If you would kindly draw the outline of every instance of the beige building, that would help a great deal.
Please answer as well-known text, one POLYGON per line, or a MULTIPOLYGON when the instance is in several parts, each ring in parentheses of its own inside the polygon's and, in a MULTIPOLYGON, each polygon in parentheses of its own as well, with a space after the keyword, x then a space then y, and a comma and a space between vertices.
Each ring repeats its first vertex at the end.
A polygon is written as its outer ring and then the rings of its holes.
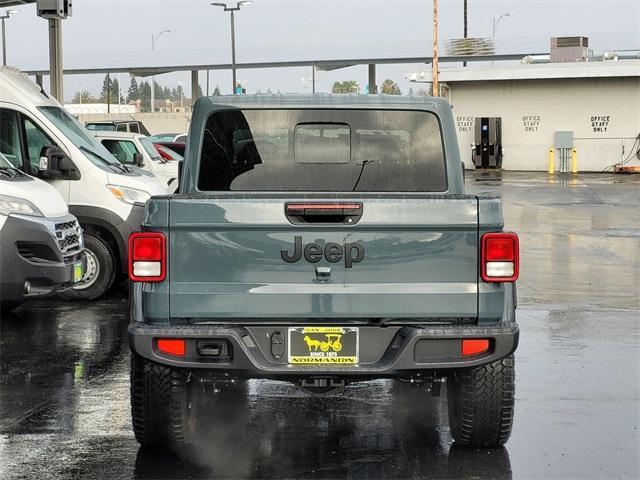
MULTIPOLYGON (((475 143, 475 122, 477 117, 500 117, 502 122, 503 170, 547 170, 549 161, 549 148, 554 147, 555 131, 568 131, 573 133, 579 171, 600 171, 627 158, 634 158, 627 165, 640 165, 640 161, 631 154, 640 147, 636 140, 640 134, 640 60, 530 64, 442 69, 440 74, 443 90, 453 107, 462 158, 468 168, 473 168, 471 144, 475 143)), ((559 152, 555 150, 555 170, 559 167, 559 152)))

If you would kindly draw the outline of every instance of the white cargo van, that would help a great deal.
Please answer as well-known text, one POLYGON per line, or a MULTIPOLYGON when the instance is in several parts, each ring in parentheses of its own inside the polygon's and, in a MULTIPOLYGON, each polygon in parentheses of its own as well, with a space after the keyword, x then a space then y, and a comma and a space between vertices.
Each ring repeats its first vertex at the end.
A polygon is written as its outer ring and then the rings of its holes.
POLYGON ((55 189, 41 180, 30 176, 15 168, 4 156, 0 153, 0 309, 4 310, 18 306, 28 297, 47 294, 62 289, 69 288, 83 279, 85 268, 85 258, 82 253, 83 247, 82 233, 76 218, 69 214, 67 205, 55 189))
POLYGON ((0 68, 0 151, 16 167, 28 174, 45 180, 59 192, 82 226, 86 250, 87 270, 81 283, 66 292, 68 296, 92 300, 106 292, 117 279, 124 278, 126 274, 127 240, 130 233, 140 227, 144 210, 144 204, 151 196, 165 193, 165 189, 156 179, 122 165, 75 118, 65 111, 60 103, 48 95, 25 75, 12 68, 0 68))

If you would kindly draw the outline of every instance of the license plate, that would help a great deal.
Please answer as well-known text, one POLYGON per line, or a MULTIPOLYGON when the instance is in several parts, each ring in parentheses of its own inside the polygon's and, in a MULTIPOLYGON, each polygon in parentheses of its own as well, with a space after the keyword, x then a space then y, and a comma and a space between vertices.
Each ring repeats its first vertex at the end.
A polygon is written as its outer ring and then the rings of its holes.
POLYGON ((290 327, 288 331, 288 363, 293 364, 303 365, 330 364, 357 364, 359 360, 359 329, 354 327, 290 327))
POLYGON ((81 281, 84 275, 83 263, 81 262, 77 262, 74 264, 73 277, 73 283, 77 283, 81 281))

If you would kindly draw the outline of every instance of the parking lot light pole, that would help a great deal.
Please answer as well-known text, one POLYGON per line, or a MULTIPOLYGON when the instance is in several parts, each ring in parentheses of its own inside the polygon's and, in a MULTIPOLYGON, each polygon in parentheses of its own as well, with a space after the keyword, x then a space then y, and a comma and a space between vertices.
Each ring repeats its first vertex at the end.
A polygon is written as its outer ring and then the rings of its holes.
MULTIPOLYGON (((495 53, 495 47, 496 31, 497 27, 502 19, 506 17, 510 16, 510 13, 505 13, 499 16, 497 20, 494 16, 493 20, 492 27, 492 37, 494 45, 494 55, 495 53)), ((494 61, 492 61, 492 66, 494 63, 494 61)))
POLYGON ((0 16, 1 23, 2 37, 2 52, 3 66, 7 66, 6 57, 6 32, 5 21, 12 16, 20 12, 17 10, 7 10, 3 16, 0 16))
MULTIPOLYGON (((155 112, 155 77, 156 76, 152 75, 151 80, 151 113, 155 112)), ((153 33, 151 41, 152 51, 155 51, 155 46, 157 42, 162 35, 167 33, 171 33, 171 30, 164 30, 155 35, 153 33)))
POLYGON ((224 12, 230 12, 231 30, 231 38, 232 60, 232 78, 233 86, 232 90, 234 96, 235 95, 237 86, 236 81, 236 65, 235 42, 235 26, 234 15, 235 11, 239 11, 242 6, 246 6, 252 4, 252 0, 244 0, 237 2, 236 7, 229 7, 226 3, 216 2, 210 4, 213 6, 218 6, 224 8, 224 12))

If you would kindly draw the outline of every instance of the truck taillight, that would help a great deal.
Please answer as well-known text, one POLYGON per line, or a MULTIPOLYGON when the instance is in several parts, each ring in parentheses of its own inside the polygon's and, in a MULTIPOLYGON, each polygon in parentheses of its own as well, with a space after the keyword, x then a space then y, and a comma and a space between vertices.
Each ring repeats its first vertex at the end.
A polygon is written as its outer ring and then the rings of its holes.
POLYGON ((481 256, 482 270, 481 272, 483 281, 495 283, 508 282, 512 282, 516 281, 519 275, 519 240, 517 234, 510 232, 497 232, 493 233, 487 233, 482 236, 481 243, 481 256))
POLYGON ((164 234, 157 232, 135 232, 130 235, 129 240, 128 258, 129 272, 129 277, 132 281, 141 282, 160 282, 164 280, 166 276, 166 240, 164 234))

